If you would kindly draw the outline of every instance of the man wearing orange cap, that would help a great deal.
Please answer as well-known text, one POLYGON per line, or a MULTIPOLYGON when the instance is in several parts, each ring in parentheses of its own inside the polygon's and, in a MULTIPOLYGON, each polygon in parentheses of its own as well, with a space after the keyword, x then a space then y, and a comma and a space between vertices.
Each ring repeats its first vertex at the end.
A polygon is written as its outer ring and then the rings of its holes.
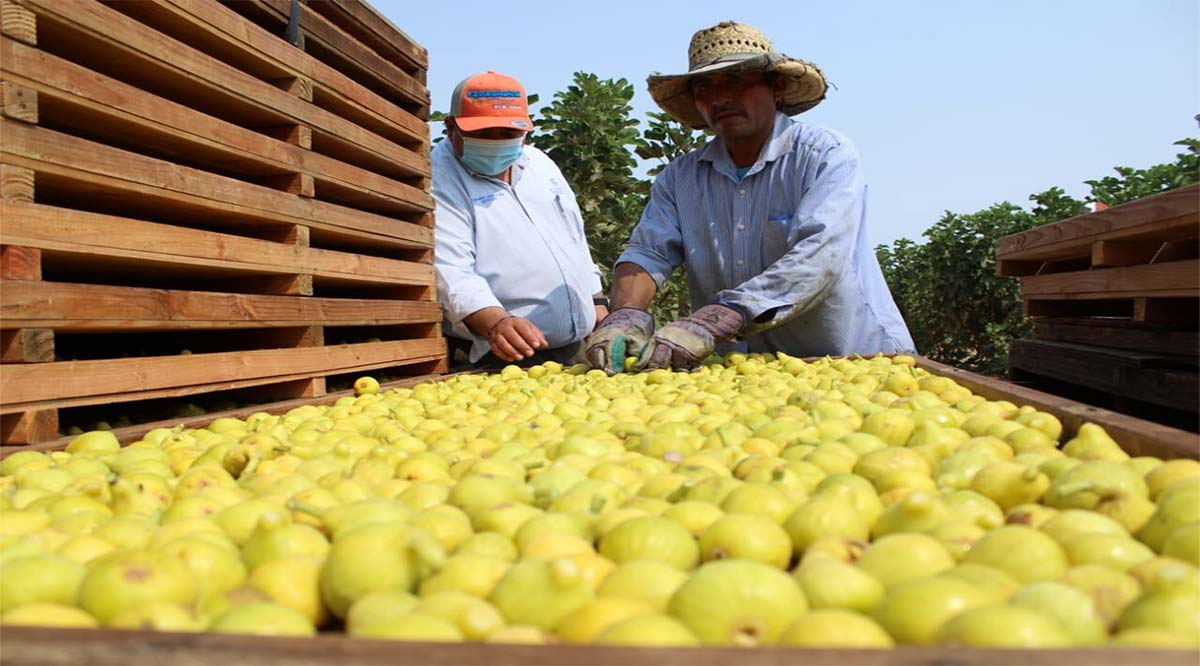
POLYGON ((763 33, 742 23, 724 22, 694 34, 689 49, 689 72, 648 77, 651 98, 668 114, 688 127, 710 130, 716 137, 704 146, 673 161, 656 177, 648 204, 614 270, 613 310, 584 344, 589 364, 613 373, 621 371, 626 355, 640 357, 634 368, 693 368, 714 351, 784 352, 796 356, 913 351, 913 341, 892 298, 866 234, 866 184, 854 144, 840 133, 790 118, 815 106, 825 97, 826 79, 816 65, 778 53, 763 33), (674 270, 686 264, 693 313, 655 331, 648 306, 674 270))
POLYGON ((512 77, 490 71, 466 78, 455 88, 446 122, 449 138, 432 149, 433 180, 432 191, 435 201, 435 264, 446 332, 453 352, 465 353, 467 362, 476 367, 498 367, 510 362, 526 365, 548 361, 568 362, 578 351, 580 342, 607 313, 599 272, 590 255, 580 211, 573 194, 558 168, 545 154, 524 142, 532 127, 524 87, 512 77))

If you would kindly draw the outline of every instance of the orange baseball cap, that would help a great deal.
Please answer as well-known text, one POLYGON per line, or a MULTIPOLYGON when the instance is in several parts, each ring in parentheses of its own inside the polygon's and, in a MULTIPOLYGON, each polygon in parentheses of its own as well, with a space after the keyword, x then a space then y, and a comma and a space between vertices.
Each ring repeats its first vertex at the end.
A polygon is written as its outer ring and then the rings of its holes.
POLYGON ((454 90, 449 114, 461 130, 469 132, 497 127, 531 131, 534 126, 528 112, 527 98, 524 87, 514 78, 490 70, 464 79, 454 90))

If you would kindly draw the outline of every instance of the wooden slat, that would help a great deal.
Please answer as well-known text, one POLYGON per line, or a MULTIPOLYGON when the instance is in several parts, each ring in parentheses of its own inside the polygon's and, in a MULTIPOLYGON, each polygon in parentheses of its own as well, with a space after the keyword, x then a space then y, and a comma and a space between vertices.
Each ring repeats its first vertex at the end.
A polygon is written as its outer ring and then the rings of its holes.
POLYGON ((275 139, 164 99, 40 50, 6 39, 0 39, 0 69, 11 84, 45 99, 56 125, 114 132, 127 141, 130 137, 142 144, 187 156, 189 163, 209 163, 227 173, 236 173, 249 178, 267 173, 308 174, 325 198, 367 210, 399 214, 428 209, 429 196, 412 186, 308 150, 303 144, 306 135, 311 146, 311 128, 289 132, 290 141, 275 139))
POLYGON ((121 192, 126 196, 142 195, 154 198, 158 206, 170 212, 172 206, 187 210, 204 210, 206 220, 216 221, 237 216, 232 222, 239 228, 255 224, 291 225, 302 224, 350 242, 375 242, 394 248, 424 248, 432 245, 432 233, 423 227, 325 202, 297 197, 227 177, 118 149, 43 128, 5 122, 0 130, 2 156, 5 161, 44 174, 51 174, 71 181, 78 195, 85 195, 91 188, 121 192))
MULTIPOLYGON (((219 418, 231 418, 244 419, 254 413, 282 414, 301 406, 334 404, 339 398, 356 395, 353 389, 330 392, 315 398, 299 398, 249 406, 225 411, 213 412, 198 416, 142 423, 112 430, 113 435, 124 445, 141 439, 147 432, 157 428, 171 428, 179 426, 186 428, 202 428, 219 418)), ((20 446, 0 446, 0 460, 20 450, 54 451, 63 449, 72 441, 73 435, 20 446)), ((421 383, 444 380, 457 375, 469 373, 458 372, 447 374, 424 374, 380 383, 383 391, 395 388, 411 387, 421 383)))
POLYGON ((0 393, 6 397, 0 409, 3 413, 195 394, 262 384, 434 360, 446 356, 445 341, 440 338, 422 339, 294 349, 258 350, 177 356, 57 362, 45 364, 0 366, 0 393))
POLYGON ((176 268, 191 268, 222 273, 289 274, 308 274, 320 279, 341 283, 430 286, 434 283, 434 269, 429 265, 286 244, 36 204, 2 202, 0 212, 6 223, 0 229, 0 243, 30 247, 78 256, 102 263, 105 258, 176 268))
MULTIPOLYGON (((422 83, 369 48, 305 4, 300 4, 299 29, 304 41, 303 50, 311 56, 338 70, 350 78, 389 99, 397 98, 426 107, 424 116, 418 111, 413 113, 427 120, 428 92, 422 83)), ((291 7, 291 0, 235 0, 223 4, 240 14, 266 18, 274 23, 276 34, 282 34, 288 25, 291 7)))
POLYGON ((42 279, 41 264, 41 253, 39 249, 5 245, 0 244, 0 278, 5 280, 24 281, 37 281, 42 279))
POLYGON ((428 51, 417 44, 405 33, 380 14, 369 4, 360 0, 309 0, 308 5, 354 37, 390 61, 423 81, 428 65, 428 51))
POLYGON ((236 663, 240 666, 295 665, 430 666, 547 666, 551 664, 656 664, 662 666, 777 666, 788 664, 879 666, 921 666, 1022 664, 1028 666, 1087 664, 1094 666, 1195 666, 1195 650, 1141 649, 1104 647, 1061 649, 992 649, 957 647, 898 647, 891 649, 823 649, 774 646, 750 648, 707 646, 700 648, 650 648, 573 645, 517 645, 469 643, 426 643, 354 638, 339 634, 304 638, 201 633, 179 633, 102 629, 66 629, 31 627, 7 627, 0 654, 6 664, 57 666, 153 664, 164 666, 205 666, 236 663))
MULTIPOLYGON (((36 11, 45 34, 53 29, 56 45, 48 50, 109 73, 113 70, 135 76, 156 94, 181 96, 204 105, 201 109, 240 124, 256 127, 300 125, 313 127, 315 150, 393 177, 428 176, 431 168, 425 151, 428 133, 409 149, 372 131, 198 51, 104 5, 90 0, 22 0, 23 4, 36 11), (103 68, 97 59, 103 58, 103 68)), ((247 28, 255 27, 235 16, 247 28)))
POLYGON ((1029 405, 1057 416, 1064 424, 1064 437, 1071 437, 1083 423, 1091 422, 1100 425, 1132 456, 1155 456, 1163 458, 1200 457, 1200 435, 1169 427, 1070 400, 1001 380, 965 371, 919 356, 917 362, 919 366, 931 372, 948 377, 977 394, 991 400, 1008 400, 1020 405, 1029 405))
MULTIPOLYGON (((0 114, 7 118, 33 124, 37 124, 39 117, 38 96, 34 90, 11 81, 0 81, 0 114)), ((10 41, 6 36, 3 41, 10 41)), ((4 59, 0 57, 0 63, 4 59)))
POLYGON ((1127 239, 1166 241, 1196 236, 1200 229, 1200 185, 1191 185, 1154 196, 1003 237, 997 240, 997 258, 1009 260, 1046 260, 1088 256, 1093 241, 1127 239))
POLYGON ((409 77, 396 81, 395 99, 386 99, 333 68, 313 58, 253 24, 220 3, 189 0, 141 0, 131 3, 120 0, 104 0, 109 6, 189 45, 266 80, 296 76, 312 83, 313 96, 308 99, 321 105, 320 96, 335 97, 351 112, 347 119, 413 149, 428 143, 429 131, 423 120, 409 111, 428 106, 428 92, 423 85, 409 77))
POLYGON ((369 299, 305 298, 46 282, 9 282, 0 291, 0 328, 42 327, 74 332, 191 330, 196 329, 233 329, 304 326, 314 324, 329 326, 373 326, 441 322, 441 306, 435 302, 369 299))
POLYGON ((1033 321, 1033 335, 1035 339, 1066 342, 1112 348, 1136 350, 1170 355, 1193 357, 1200 355, 1200 333, 1195 330, 1175 330, 1167 328, 1139 326, 1131 322, 1107 319, 1073 318, 1040 318, 1033 321))
POLYGON ((1157 357, 1066 343, 1031 340, 1013 340, 1010 349, 1010 366, 1015 369, 1104 392, 1113 395, 1136 399, 1142 402, 1194 413, 1200 410, 1200 375, 1194 369, 1186 370, 1155 367, 1157 357))
MULTIPOLYGON (((58 438, 59 432, 58 412, 54 408, 45 410, 34 410, 10 414, 0 415, 0 444, 52 441, 58 438)), ((9 627, 3 631, 7 634, 9 627)))
MULTIPOLYGON (((0 332, 0 362, 7 363, 32 363, 53 362, 55 353, 54 338, 54 332, 48 328, 21 328, 0 332)), ((11 286, 6 284, 2 291, 7 291, 11 286)), ((18 288, 23 284, 17 283, 18 288)))
POLYGON ((1200 259, 1173 262, 1029 276, 1021 278, 1021 292, 1024 297, 1050 297, 1105 299, 1143 296, 1156 297, 1200 297, 1200 259))

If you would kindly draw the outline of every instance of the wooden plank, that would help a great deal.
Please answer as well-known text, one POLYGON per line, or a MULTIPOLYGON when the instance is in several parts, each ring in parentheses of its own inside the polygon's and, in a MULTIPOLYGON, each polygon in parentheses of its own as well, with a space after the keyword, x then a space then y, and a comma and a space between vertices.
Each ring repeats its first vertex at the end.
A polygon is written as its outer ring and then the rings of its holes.
POLYGON ((196 329, 236 329, 314 325, 337 326, 375 326, 441 322, 441 307, 437 302, 336 298, 305 298, 46 282, 10 282, 0 289, 0 328, 42 327, 74 332, 191 330, 196 329))
POLYGON ((157 208, 164 208, 176 214, 201 209, 207 222, 226 220, 239 229, 249 225, 288 225, 303 224, 349 242, 369 242, 395 248, 424 248, 432 245, 432 234, 429 230, 393 219, 321 201, 300 198, 242 181, 107 146, 39 127, 4 122, 0 135, 3 159, 11 164, 70 181, 79 196, 88 195, 92 190, 121 192, 125 198, 135 194, 153 198, 157 208))
POLYGON ((117 259, 119 264, 147 264, 147 270, 154 266, 195 269, 202 273, 232 274, 245 273, 282 275, 305 274, 335 283, 353 284, 430 286, 434 283, 434 268, 430 265, 280 243, 37 204, 0 202, 0 216, 6 220, 0 231, 0 243, 37 248, 46 253, 65 254, 85 258, 101 269, 106 259, 117 259))
POLYGON ((1026 297, 1092 298, 1096 299, 1146 296, 1159 297, 1200 297, 1200 260, 1186 260, 1157 264, 1150 264, 1021 277, 1021 293, 1026 297))
POLYGON ((132 3, 121 0, 105 0, 108 6, 241 70, 266 80, 297 77, 311 82, 313 94, 307 101, 315 101, 321 96, 337 97, 351 111, 347 119, 400 144, 415 149, 429 143, 429 127, 411 111, 428 105, 428 92, 423 85, 408 77, 394 89, 394 99, 387 99, 343 74, 256 26, 220 3, 189 0, 142 0, 132 3))
MULTIPOLYGON (((400 103, 425 101, 424 107, 428 105, 428 93, 423 83, 415 79, 402 69, 385 59, 305 4, 300 4, 299 26, 304 42, 305 52, 386 98, 400 103)), ((288 25, 291 7, 291 0, 235 0, 223 4, 247 17, 262 17, 269 21, 277 34, 282 34, 288 25)), ((417 111, 413 111, 419 118, 428 119, 417 111)))
POLYGON ((0 68, 7 79, 47 101, 56 125, 95 130, 99 126, 122 137, 187 157, 189 163, 211 164, 225 173, 235 173, 249 178, 268 173, 300 173, 309 175, 326 199, 375 212, 402 214, 429 206, 428 195, 412 186, 311 151, 311 127, 295 125, 282 128, 276 140, 152 94, 37 49, 6 39, 0 39, 0 68))
POLYGON ((38 97, 36 91, 18 84, 11 81, 0 81, 0 114, 7 118, 37 125, 39 119, 38 106, 38 97))
POLYGON ((37 23, 36 16, 33 12, 11 0, 0 0, 0 33, 31 45, 37 45, 37 23))
MULTIPOLYGON (((0 444, 6 445, 50 441, 58 439, 59 435, 58 413, 56 409, 33 410, 10 414, 0 415, 0 444)), ((4 631, 8 633, 9 629, 7 626, 4 631)))
POLYGON ((1109 240, 1094 242, 1091 247, 1091 262, 1094 267, 1108 267, 1127 266, 1139 264, 1149 264, 1164 244, 1159 241, 1130 241, 1109 240))
POLYGON ((929 371, 950 378, 973 392, 990 400, 1008 400, 1020 405, 1029 405, 1057 416, 1064 425, 1064 438, 1072 437, 1083 423, 1091 422, 1102 426, 1132 456, 1155 456, 1163 458, 1200 457, 1200 435, 1169 427, 1080 403, 998 379, 965 371, 918 356, 917 365, 929 371))
POLYGON ((1046 260, 1088 255, 1093 241, 1127 239, 1166 241, 1196 236, 1200 229, 1200 185, 1191 185, 1147 198, 1035 228, 997 239, 997 258, 1011 260, 1046 260))
POLYGON ((1033 335, 1034 339, 1066 342, 1112 348, 1136 350, 1186 357, 1200 356, 1200 332, 1193 330, 1174 330, 1170 328, 1138 326, 1130 321, 1081 318, 1040 318, 1033 321, 1033 335))
POLYGON ((1176 324, 1196 324, 1200 319, 1200 303, 1195 299, 1179 299, 1135 298, 1133 304, 1132 320, 1139 323, 1176 324))
MULTIPOLYGON (((0 331, 0 362, 7 363, 30 363, 53 362, 55 354, 54 332, 48 328, 24 328, 0 331)), ((4 291, 8 289, 6 284, 4 291)))
POLYGON ((430 164, 424 150, 429 137, 412 139, 417 142, 410 149, 316 105, 305 102, 268 83, 175 40, 100 3, 88 1, 22 0, 23 4, 36 11, 45 32, 53 28, 57 55, 84 63, 88 67, 106 73, 120 72, 128 81, 162 95, 248 127, 304 125, 314 128, 314 147, 326 154, 393 177, 429 176, 430 164))
POLYGON ((35 174, 33 170, 11 164, 0 164, 0 200, 9 201, 32 202, 35 198, 35 174))
POLYGON ((7 626, 0 654, 6 664, 50 666, 153 664, 165 666, 206 666, 232 662, 241 666, 296 665, 428 666, 547 666, 551 664, 656 664, 662 666, 778 666, 785 664, 880 666, 918 666, 1022 664, 1029 666, 1084 664, 1099 666, 1195 666, 1195 650, 1098 647, 1062 649, 1001 649, 901 646, 890 649, 842 649, 766 646, 751 648, 708 646, 701 648, 622 647, 579 645, 531 645, 464 643, 429 643, 353 638, 336 633, 304 638, 203 633, 178 633, 141 630, 73 629, 7 626))
POLYGON ((1126 356, 1110 350, 1066 343, 1031 340, 1013 340, 1010 347, 1010 366, 1015 369, 1147 403, 1194 413, 1200 410, 1200 375, 1194 370, 1147 367, 1146 359, 1131 354, 1126 356))
POLYGON ((413 74, 423 81, 428 65, 428 52, 366 2, 359 0, 310 0, 307 4, 358 40, 401 68, 413 74))
POLYGON ((0 393, 6 397, 0 412, 5 413, 49 408, 177 396, 385 367, 440 359, 446 355, 445 341, 440 338, 422 339, 307 348, 258 350, 175 356, 56 362, 44 364, 0 366, 0 393))
MULTIPOLYGON (((0 278, 5 280, 24 281, 38 281, 42 279, 41 264, 41 251, 35 248, 5 245, 0 244, 0 278)), ((12 287, 12 284, 5 287, 12 287)))

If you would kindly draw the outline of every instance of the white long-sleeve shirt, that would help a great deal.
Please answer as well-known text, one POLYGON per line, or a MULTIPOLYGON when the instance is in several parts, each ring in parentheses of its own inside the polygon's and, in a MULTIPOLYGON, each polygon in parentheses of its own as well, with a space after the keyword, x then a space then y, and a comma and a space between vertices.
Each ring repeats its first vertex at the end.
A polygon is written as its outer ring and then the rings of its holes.
POLYGON ((475 363, 491 350, 487 338, 473 334, 462 320, 481 309, 496 306, 529 320, 541 330, 552 349, 582 340, 596 325, 592 296, 602 291, 599 271, 591 257, 585 237, 582 217, 574 196, 557 166, 542 152, 528 145, 512 168, 510 185, 496 178, 476 174, 462 165, 449 141, 442 141, 432 149, 432 193, 435 200, 435 266, 446 335, 473 341, 468 359, 475 363))

